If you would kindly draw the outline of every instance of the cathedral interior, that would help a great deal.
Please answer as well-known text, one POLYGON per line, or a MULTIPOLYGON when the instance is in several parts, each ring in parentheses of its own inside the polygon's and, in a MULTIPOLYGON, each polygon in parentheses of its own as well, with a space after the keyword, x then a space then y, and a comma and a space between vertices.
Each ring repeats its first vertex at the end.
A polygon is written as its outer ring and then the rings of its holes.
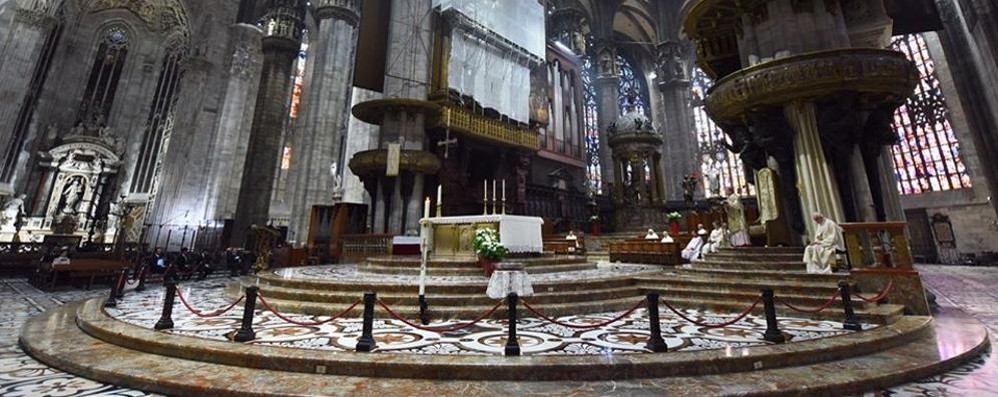
POLYGON ((998 332, 998 154, 998 3, 982 0, 0 0, 0 323, 0 395, 415 395, 430 392, 446 395, 998 395, 998 364, 991 356, 991 333, 998 332))

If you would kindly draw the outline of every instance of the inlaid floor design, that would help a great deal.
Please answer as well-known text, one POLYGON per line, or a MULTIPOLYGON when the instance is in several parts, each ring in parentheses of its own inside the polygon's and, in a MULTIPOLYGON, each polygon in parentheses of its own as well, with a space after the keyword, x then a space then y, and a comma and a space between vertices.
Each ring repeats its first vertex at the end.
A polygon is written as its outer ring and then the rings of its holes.
MULTIPOLYGON (((518 322, 519 343, 524 355, 610 355, 649 352, 644 347, 650 334, 646 309, 642 308, 609 325, 589 330, 579 330, 530 317, 518 322)), ((506 342, 506 321, 494 318, 485 320, 463 332, 445 333, 417 329, 389 316, 377 307, 373 332, 379 351, 395 353, 479 355, 487 354, 501 355, 506 342)), ((337 351, 353 351, 362 328, 361 318, 338 319, 319 326, 301 326, 288 323, 270 312, 257 310, 253 326, 257 337, 253 344, 337 351)), ((662 307, 660 311, 663 337, 671 351, 689 351, 711 349, 732 349, 769 344, 762 339, 766 326, 764 317, 749 316, 733 325, 722 328, 701 327, 688 322, 662 307)), ((173 317, 175 334, 227 341, 241 325, 242 309, 236 308, 222 316, 211 318, 201 318, 193 314, 180 303, 178 298, 173 317)), ((107 313, 122 321, 151 329, 162 313, 163 291, 158 288, 128 295, 107 313)), ((780 318, 780 328, 791 342, 809 340, 847 334, 840 322, 780 318)), ((232 301, 223 295, 224 284, 210 283, 184 284, 181 289, 189 304, 202 313, 210 313, 230 305, 232 301)), ((574 326, 589 326, 608 322, 622 316, 622 312, 560 317, 555 320, 574 326)), ((732 320, 738 315, 686 310, 683 315, 702 323, 717 324, 732 320)), ((329 317, 283 315, 301 323, 316 323, 329 317)), ((443 321, 430 324, 432 328, 445 328, 461 325, 466 322, 443 321)))
MULTIPOLYGON (((66 302, 104 295, 105 290, 85 291, 41 292, 27 284, 24 279, 0 279, 0 396, 153 396, 144 392, 119 388, 77 377, 50 368, 25 355, 17 345, 19 330, 24 321, 46 309, 66 302)), ((998 268, 922 266, 920 270, 928 287, 937 293, 941 304, 958 307, 985 323, 994 332, 998 332, 998 295, 992 287, 998 282, 998 268)), ((867 393, 864 396, 998 396, 998 362, 985 354, 948 373, 884 390, 867 393)), ((203 301, 206 306, 213 302, 203 301)))

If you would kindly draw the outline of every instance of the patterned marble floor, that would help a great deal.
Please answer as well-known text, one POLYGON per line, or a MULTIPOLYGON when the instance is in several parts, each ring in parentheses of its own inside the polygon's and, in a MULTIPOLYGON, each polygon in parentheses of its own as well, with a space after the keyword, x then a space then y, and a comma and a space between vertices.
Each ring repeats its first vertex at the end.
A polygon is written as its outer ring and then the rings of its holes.
MULTIPOLYGON (((0 396, 152 396, 145 392, 118 388, 77 377, 49 368, 25 355, 17 345, 18 329, 26 319, 46 309, 71 301, 102 295, 107 291, 69 291, 46 293, 36 290, 21 279, 0 279, 0 367, 0 396)), ((992 287, 998 283, 998 268, 983 268, 923 266, 922 271, 927 285, 938 294, 940 305, 960 308, 988 325, 991 330, 998 333, 998 293, 992 287)), ((985 354, 967 364, 948 373, 908 384, 864 394, 864 396, 998 396, 998 361, 985 354)), ((195 305, 208 304, 212 301, 198 301, 195 305)), ((713 335, 723 340, 731 335, 713 335)), ((621 342, 615 339, 611 344, 621 342)))
MULTIPOLYGON (((646 311, 642 308, 607 326, 586 330, 575 329, 529 317, 518 323, 519 342, 524 355, 610 355, 649 352, 644 347, 650 334, 646 311)), ((390 319, 379 307, 373 333, 380 352, 428 354, 502 355, 506 333, 506 320, 488 319, 462 332, 445 333, 416 329, 396 319, 390 319)), ((301 326, 288 323, 268 311, 257 311, 254 322, 257 338, 254 344, 335 351, 353 351, 363 325, 359 318, 340 319, 318 326, 301 326)), ((714 329, 693 325, 662 306, 661 310, 662 334, 670 350, 689 351, 711 349, 730 349, 769 344, 762 339, 766 324, 763 317, 750 316, 728 327, 714 329)), ((241 309, 235 309, 219 317, 199 318, 179 303, 173 314, 174 327, 171 333, 217 340, 227 340, 238 330, 242 314, 241 309)), ((106 310, 112 317, 150 330, 160 317, 164 292, 158 288, 132 294, 119 301, 117 308, 106 310)), ((189 304, 202 313, 210 313, 232 304, 224 295, 224 285, 217 282, 185 283, 180 290, 189 304)), ((780 327, 791 342, 848 334, 839 322, 785 318, 780 320, 780 327)), ((620 312, 556 318, 559 322, 580 327, 609 322, 624 315, 620 312)), ((732 321, 738 314, 704 312, 686 309, 684 316, 709 325, 732 321)), ((290 319, 305 323, 319 322, 328 318, 292 315, 290 319)), ((431 323, 432 328, 445 328, 465 324, 453 321, 431 323)))

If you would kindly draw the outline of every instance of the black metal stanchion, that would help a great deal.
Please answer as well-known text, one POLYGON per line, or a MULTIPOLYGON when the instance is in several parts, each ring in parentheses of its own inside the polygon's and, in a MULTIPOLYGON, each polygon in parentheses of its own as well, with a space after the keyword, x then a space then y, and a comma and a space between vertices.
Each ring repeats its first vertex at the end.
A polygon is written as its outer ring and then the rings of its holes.
POLYGON ((356 351, 361 352, 369 352, 377 347, 376 342, 373 337, 373 328, 374 312, 377 296, 375 292, 368 292, 364 294, 364 306, 362 331, 361 335, 358 339, 356 347, 356 351))
POLYGON ((668 351, 668 348, 662 337, 659 312, 659 305, 660 295, 657 293, 649 293, 646 295, 647 301, 647 307, 650 325, 650 334, 649 339, 646 345, 647 349, 654 352, 664 352, 668 351))
POLYGON ((146 290, 146 278, 147 270, 146 266, 141 266, 139 270, 138 279, 138 284, 135 290, 140 292, 146 290))
POLYGON ((127 285, 127 274, 126 270, 122 269, 119 273, 118 277, 115 279, 117 295, 116 293, 116 298, 120 299, 124 298, 125 294, 125 290, 127 285))
POLYGON ((113 308, 117 306, 117 299, 119 296, 119 290, 118 292, 120 277, 115 279, 111 286, 110 291, 108 298, 104 303, 104 307, 109 308, 113 308))
POLYGON ((153 328, 157 330, 169 329, 173 328, 174 324, 172 317, 173 306, 176 294, 176 285, 173 281, 165 283, 166 292, 165 294, 163 310, 160 318, 153 328))
POLYGON ((246 288, 245 293, 246 298, 244 307, 243 316, 240 328, 232 339, 237 342, 247 342, 255 339, 255 332, 252 327, 254 319, 256 302, 259 290, 258 286, 251 286, 246 288))
POLYGON ((516 327, 517 327, 517 315, 518 295, 515 293, 510 293, 507 297, 508 330, 507 341, 504 352, 506 356, 519 356, 521 353, 520 347, 518 343, 516 327))
POLYGON ((428 303, 426 299, 425 295, 419 295, 418 300, 419 309, 420 317, 421 322, 424 326, 429 325, 430 321, 428 310, 428 303))
POLYGON ((862 326, 856 317, 851 299, 851 288, 848 282, 843 280, 838 283, 845 314, 845 320, 843 324, 843 329, 855 331, 862 331, 862 326))
POLYGON ((762 289, 762 295, 767 326, 764 336, 764 340, 770 342, 780 344, 785 343, 786 339, 780 330, 776 316, 775 299, 774 291, 770 288, 762 289))

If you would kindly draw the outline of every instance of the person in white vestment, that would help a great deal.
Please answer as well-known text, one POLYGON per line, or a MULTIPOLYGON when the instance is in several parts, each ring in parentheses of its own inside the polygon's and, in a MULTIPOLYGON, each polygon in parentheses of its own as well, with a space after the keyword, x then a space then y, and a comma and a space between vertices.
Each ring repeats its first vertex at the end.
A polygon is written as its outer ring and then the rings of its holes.
POLYGON ((668 232, 669 231, 663 231, 662 234, 664 237, 659 241, 662 243, 674 243, 674 240, 668 232))
POLYGON ((645 240, 659 240, 659 237, 657 233, 652 229, 648 229, 648 231, 645 237, 645 240))
POLYGON ((712 225, 713 229, 710 233, 707 241, 702 248, 702 254, 706 255, 707 254, 716 253, 718 250, 726 245, 727 232, 725 227, 715 221, 712 225))
POLYGON ((699 259, 707 234, 706 230, 701 228, 697 231, 697 236, 691 240, 681 253, 681 257, 688 262, 692 262, 699 259))
POLYGON ((725 204, 728 217, 728 229, 730 232, 730 241, 732 246, 737 247, 742 247, 751 245, 748 230, 748 225, 745 218, 745 213, 740 196, 738 196, 732 188, 726 188, 727 197, 725 204))
POLYGON ((813 241, 806 247, 803 260, 806 264, 808 273, 824 273, 828 274, 833 272, 832 266, 836 261, 837 255, 837 251, 844 250, 844 243, 841 227, 833 221, 828 219, 822 214, 818 213, 814 213, 812 217, 817 225, 813 241))

